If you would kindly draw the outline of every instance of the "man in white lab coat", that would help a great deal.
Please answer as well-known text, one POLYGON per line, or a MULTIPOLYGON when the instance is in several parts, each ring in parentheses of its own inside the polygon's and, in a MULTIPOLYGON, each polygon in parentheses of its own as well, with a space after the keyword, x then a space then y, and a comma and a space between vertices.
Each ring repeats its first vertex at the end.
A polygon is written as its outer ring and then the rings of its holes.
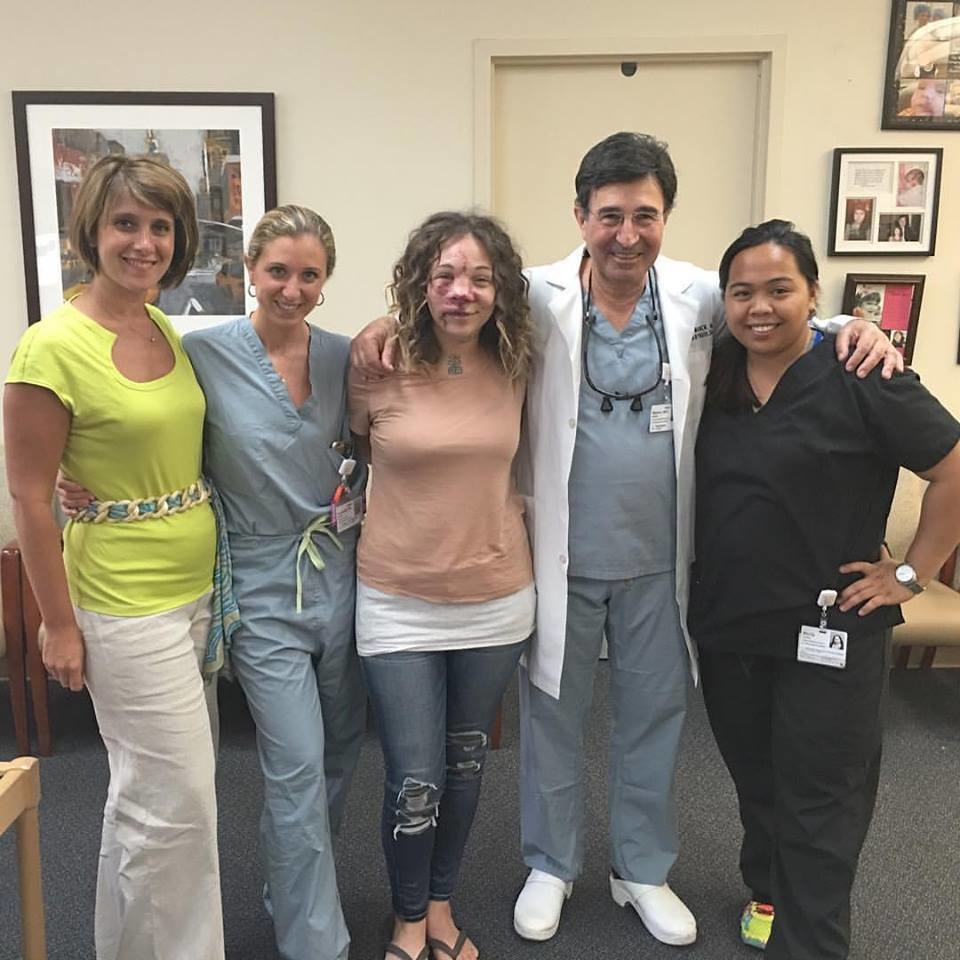
MULTIPOLYGON (((526 448, 518 463, 519 485, 526 499, 538 595, 537 634, 520 677, 522 848, 530 873, 515 906, 514 927, 525 939, 547 940, 557 931, 562 905, 582 865, 583 734, 602 637, 608 641, 613 717, 610 752, 611 895, 620 906, 632 905, 653 937, 679 946, 696 940, 696 919, 666 883, 679 848, 673 790, 676 760, 691 678, 697 682, 696 655, 685 625, 693 533, 694 447, 713 344, 724 325, 717 274, 659 255, 663 236, 676 193, 676 175, 665 145, 646 135, 618 132, 586 153, 576 178, 575 215, 585 243, 557 264, 530 269, 530 300, 538 332, 537 359, 527 395, 526 448)), ((856 362, 874 346, 872 367, 890 344, 869 324, 860 324, 856 362)), ((837 352, 845 356, 849 337, 840 335, 837 352)))

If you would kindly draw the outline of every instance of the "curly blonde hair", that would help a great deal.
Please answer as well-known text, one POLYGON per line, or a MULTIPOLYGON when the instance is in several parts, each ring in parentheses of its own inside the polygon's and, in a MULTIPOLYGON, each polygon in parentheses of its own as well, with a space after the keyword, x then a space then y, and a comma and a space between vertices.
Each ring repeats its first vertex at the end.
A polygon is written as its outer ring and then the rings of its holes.
POLYGON ((492 315, 480 332, 480 343, 495 359, 510 380, 524 380, 529 372, 532 355, 532 324, 527 296, 528 282, 522 271, 522 262, 508 234, 496 219, 481 214, 445 211, 432 215, 411 232, 405 250, 393 268, 393 279, 388 288, 389 310, 398 317, 396 336, 403 368, 408 370, 436 363, 440 356, 440 346, 434 333, 433 322, 426 300, 426 293, 431 271, 442 249, 451 242, 470 235, 484 248, 492 263, 495 300, 492 315))

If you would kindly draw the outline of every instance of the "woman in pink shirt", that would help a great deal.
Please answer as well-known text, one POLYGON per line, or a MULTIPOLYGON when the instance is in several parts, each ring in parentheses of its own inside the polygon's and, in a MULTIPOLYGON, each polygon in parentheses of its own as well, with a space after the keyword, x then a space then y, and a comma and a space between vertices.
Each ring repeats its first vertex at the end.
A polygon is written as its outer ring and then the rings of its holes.
POLYGON ((358 552, 357 641, 383 748, 386 774, 381 836, 393 895, 394 931, 385 956, 409 960, 476 959, 477 947, 456 925, 450 907, 462 855, 477 804, 489 730, 499 702, 534 627, 535 593, 522 504, 513 482, 512 467, 519 440, 522 405, 531 358, 531 325, 520 259, 502 226, 487 216, 439 212, 414 230, 393 272, 392 293, 400 372, 373 383, 351 373, 350 426, 362 446, 369 445, 374 478, 369 510, 358 552))

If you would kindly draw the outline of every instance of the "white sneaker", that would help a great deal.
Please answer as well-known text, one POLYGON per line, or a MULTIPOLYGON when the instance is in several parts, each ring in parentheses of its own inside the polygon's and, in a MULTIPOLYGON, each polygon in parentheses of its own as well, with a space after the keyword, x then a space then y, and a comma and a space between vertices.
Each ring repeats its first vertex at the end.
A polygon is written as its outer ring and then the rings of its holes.
POLYGON ((616 878, 611 873, 610 880, 611 895, 618 906, 632 906, 651 935, 661 942, 670 945, 687 945, 695 942, 697 934, 696 921, 691 912, 667 884, 651 885, 632 882, 616 878))
POLYGON ((550 874, 533 868, 529 874, 515 904, 514 915, 514 928, 518 935, 528 940, 545 941, 553 937, 558 928, 562 907, 565 900, 570 897, 572 890, 572 882, 566 882, 550 874))

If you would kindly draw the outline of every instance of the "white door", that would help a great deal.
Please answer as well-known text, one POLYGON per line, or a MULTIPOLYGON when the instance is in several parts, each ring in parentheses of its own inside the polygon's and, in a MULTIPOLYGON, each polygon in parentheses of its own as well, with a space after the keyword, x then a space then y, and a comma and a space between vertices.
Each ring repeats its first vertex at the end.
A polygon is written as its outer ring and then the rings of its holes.
POLYGON ((580 240, 572 212, 575 174, 585 150, 609 134, 622 130, 647 132, 668 143, 678 177, 678 193, 665 235, 664 254, 714 268, 723 250, 742 228, 759 218, 765 150, 761 132, 766 128, 762 70, 758 58, 653 57, 638 60, 634 76, 623 76, 620 59, 589 63, 577 58, 496 63, 493 70, 492 113, 492 211, 504 220, 529 265, 550 262, 567 254, 580 240))

